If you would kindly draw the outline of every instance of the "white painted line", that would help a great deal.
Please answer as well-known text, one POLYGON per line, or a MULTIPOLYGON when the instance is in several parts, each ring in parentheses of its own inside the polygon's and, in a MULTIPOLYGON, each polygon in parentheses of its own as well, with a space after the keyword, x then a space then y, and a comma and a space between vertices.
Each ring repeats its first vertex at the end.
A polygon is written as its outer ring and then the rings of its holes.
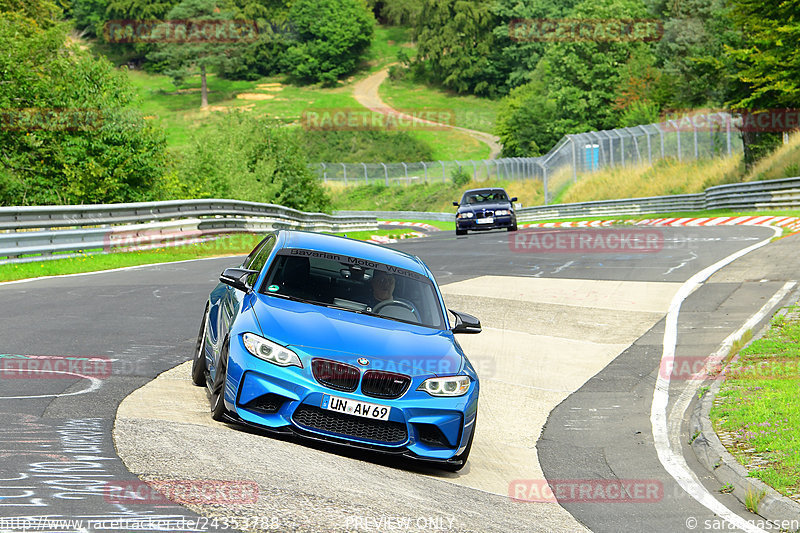
MULTIPOLYGON (((673 449, 670 441, 667 420, 667 409, 669 398, 670 373, 659 372, 653 396, 651 411, 651 422, 655 447, 660 461, 665 469, 689 495, 718 516, 738 528, 751 533, 766 533, 763 529, 756 527, 729 509, 705 489, 688 466, 679 448, 673 449)), ((677 342, 677 326, 681 305, 689 295, 714 273, 741 257, 771 242, 771 237, 732 254, 711 265, 693 276, 683 284, 673 298, 666 318, 663 342, 663 349, 660 368, 664 368, 667 361, 673 361, 677 342)), ((772 228, 776 236, 782 232, 779 228, 772 228)))
POLYGON ((0 400, 25 399, 54 398, 78 395, 92 392, 98 389, 102 386, 102 381, 98 378, 84 375, 72 372, 53 370, 43 370, 41 369, 36 372, 45 372, 69 375, 90 380, 90 386, 81 390, 69 393, 35 395, 19 396, 0 396, 0 400))

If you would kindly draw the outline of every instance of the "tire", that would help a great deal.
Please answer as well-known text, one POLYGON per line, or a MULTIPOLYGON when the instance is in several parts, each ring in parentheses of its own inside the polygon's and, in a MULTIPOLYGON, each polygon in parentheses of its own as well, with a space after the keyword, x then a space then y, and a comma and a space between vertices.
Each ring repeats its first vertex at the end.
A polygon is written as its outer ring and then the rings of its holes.
POLYGON ((464 451, 449 462, 442 465, 442 469, 451 472, 456 472, 462 469, 466 464, 471 451, 475 433, 477 420, 477 414, 473 426, 473 430, 467 445, 464 451))
POLYGON ((518 228, 516 222, 514 225, 507 228, 508 231, 511 232, 518 231, 518 228))
POLYGON ((206 371, 207 371, 204 352, 205 344, 205 336, 207 324, 208 312, 208 307, 205 308, 203 318, 195 349, 192 367, 191 374, 193 384, 197 386, 206 386, 206 371))
POLYGON ((455 232, 457 236, 467 235, 467 230, 464 230, 456 229, 455 232))
POLYGON ((224 421, 228 412, 225 406, 224 399, 225 386, 227 374, 227 370, 229 343, 228 339, 226 338, 221 351, 219 360, 215 374, 215 378, 211 387, 211 399, 210 399, 212 418, 217 421, 224 421))

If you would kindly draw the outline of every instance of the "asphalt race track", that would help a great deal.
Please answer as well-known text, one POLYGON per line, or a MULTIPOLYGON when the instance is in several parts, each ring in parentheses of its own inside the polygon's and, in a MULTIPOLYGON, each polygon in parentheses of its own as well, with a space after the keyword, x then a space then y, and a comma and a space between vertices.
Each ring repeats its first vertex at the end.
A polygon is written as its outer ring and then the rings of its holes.
MULTIPOLYGON (((662 463, 655 444, 660 437, 651 417, 669 307, 688 279, 722 259, 774 236, 770 227, 648 228, 632 240, 657 238, 657 245, 621 250, 577 249, 569 236, 614 230, 545 229, 477 234, 457 238, 451 231, 390 245, 418 255, 433 269, 449 307, 475 314, 485 325, 482 335, 458 337, 483 380, 478 432, 469 465, 456 475, 332 446, 274 438, 211 420, 203 390, 190 386, 185 363, 192 354, 205 298, 224 267, 238 264, 235 258, 221 258, 0 285, 0 330, 2 361, 0 376, 0 531, 165 531, 699 531, 730 528, 734 516, 755 520, 733 497, 719 493, 714 479, 694 462, 691 450, 679 450, 701 487, 682 487, 662 463), (185 506, 153 498, 142 503, 116 500, 109 492, 109 485, 135 486, 140 477, 149 480, 218 480, 254 489, 257 497, 244 503, 190 502, 185 506), (608 502, 562 496, 558 504, 541 495, 544 479, 566 488, 582 480, 607 489, 620 481, 644 488, 642 499, 608 502), (706 489, 729 514, 725 523, 693 495, 706 489), (557 234, 573 248, 554 250, 541 247, 542 237, 557 234), (52 371, 45 356, 66 357, 72 363, 52 371)), ((786 303, 800 274, 796 265, 800 236, 791 236, 751 252, 710 276, 682 302, 677 319, 676 357, 705 357, 769 301, 771 309, 786 303)), ((677 377, 668 382, 666 413, 683 414, 674 407, 688 381, 677 377)), ((670 419, 670 431, 680 432, 672 442, 687 442, 686 428, 670 419)))

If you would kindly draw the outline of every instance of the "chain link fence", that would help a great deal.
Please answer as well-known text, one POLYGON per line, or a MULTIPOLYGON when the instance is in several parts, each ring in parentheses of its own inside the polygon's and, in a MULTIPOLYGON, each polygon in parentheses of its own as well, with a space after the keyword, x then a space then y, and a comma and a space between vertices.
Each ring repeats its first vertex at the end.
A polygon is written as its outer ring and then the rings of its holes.
POLYGON ((566 135, 544 156, 529 158, 503 158, 487 160, 469 160, 389 163, 319 163, 311 165, 320 181, 339 183, 346 186, 379 183, 389 186, 452 181, 453 177, 459 173, 464 173, 476 181, 495 179, 508 180, 539 179, 544 183, 545 205, 580 175, 615 166, 651 165, 657 160, 670 158, 681 161, 730 155, 742 151, 741 137, 736 129, 739 119, 728 112, 687 116, 664 122, 631 127, 566 135))

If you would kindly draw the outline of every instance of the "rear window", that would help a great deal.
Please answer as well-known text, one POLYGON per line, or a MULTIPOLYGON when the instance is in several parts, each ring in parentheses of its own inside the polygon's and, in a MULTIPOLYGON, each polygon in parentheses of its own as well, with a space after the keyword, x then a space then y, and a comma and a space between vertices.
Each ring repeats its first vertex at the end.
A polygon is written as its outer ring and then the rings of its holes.
POLYGON ((396 266, 338 254, 293 248, 279 250, 258 292, 271 296, 302 301, 312 304, 337 308, 356 313, 369 314, 392 320, 416 324, 438 329, 444 329, 444 319, 440 303, 433 284, 428 277, 396 266))

